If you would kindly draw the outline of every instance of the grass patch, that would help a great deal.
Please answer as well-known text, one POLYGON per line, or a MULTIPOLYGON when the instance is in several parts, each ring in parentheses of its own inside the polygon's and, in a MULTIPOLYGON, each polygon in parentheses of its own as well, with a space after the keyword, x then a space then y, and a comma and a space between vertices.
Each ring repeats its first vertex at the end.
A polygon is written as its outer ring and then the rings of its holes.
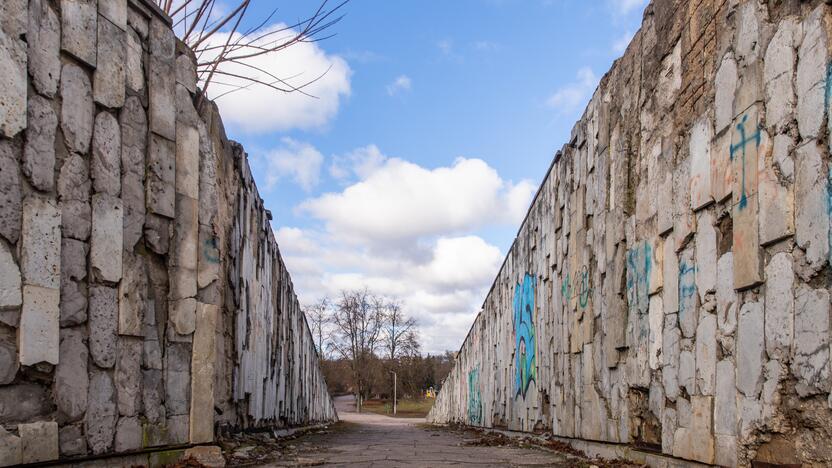
POLYGON ((363 411, 394 417, 406 418, 412 418, 425 417, 433 406, 435 399, 419 399, 410 399, 398 400, 397 405, 397 413, 395 417, 392 413, 393 405, 392 400, 373 399, 367 400, 363 403, 363 411))

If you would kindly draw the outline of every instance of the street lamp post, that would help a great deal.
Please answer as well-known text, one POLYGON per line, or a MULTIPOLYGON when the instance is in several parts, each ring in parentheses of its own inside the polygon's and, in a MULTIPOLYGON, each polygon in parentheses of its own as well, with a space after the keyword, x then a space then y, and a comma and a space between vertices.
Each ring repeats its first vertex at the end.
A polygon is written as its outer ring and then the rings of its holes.
POLYGON ((393 374, 394 378, 394 392, 393 411, 394 417, 397 413, 397 375, 395 371, 389 371, 393 374))

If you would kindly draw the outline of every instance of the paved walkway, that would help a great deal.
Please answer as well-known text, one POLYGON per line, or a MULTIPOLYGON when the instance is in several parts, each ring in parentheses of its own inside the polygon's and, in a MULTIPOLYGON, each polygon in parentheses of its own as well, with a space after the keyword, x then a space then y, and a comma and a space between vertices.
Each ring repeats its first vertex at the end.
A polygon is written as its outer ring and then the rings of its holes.
POLYGON ((568 461, 567 457, 534 448, 527 448, 471 445, 478 437, 466 433, 427 426, 423 418, 393 418, 369 413, 355 414, 351 397, 342 397, 335 400, 341 422, 327 430, 302 436, 290 442, 281 451, 284 455, 277 461, 261 466, 268 467, 305 465, 310 466, 352 466, 389 467, 412 466, 417 467, 474 466, 478 467, 501 466, 552 466, 559 467, 576 466, 574 460, 568 461))

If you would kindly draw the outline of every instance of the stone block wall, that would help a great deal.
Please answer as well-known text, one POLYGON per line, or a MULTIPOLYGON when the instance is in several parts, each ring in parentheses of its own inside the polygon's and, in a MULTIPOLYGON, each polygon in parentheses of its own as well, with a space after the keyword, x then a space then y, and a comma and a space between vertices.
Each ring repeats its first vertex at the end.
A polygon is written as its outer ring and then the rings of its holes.
POLYGON ((297 426, 337 419, 319 367, 313 341, 270 227, 270 216, 256 190, 243 148, 227 139, 215 105, 199 99, 193 54, 175 38, 169 19, 147 0, 5 0, 0 3, 0 349, 0 466, 58 459, 135 452, 156 447, 213 442, 218 431, 297 426))
POLYGON ((832 368, 830 364, 830 323, 832 172, 830 153, 830 95, 832 91, 832 5, 820 0, 654 0, 646 9, 640 31, 603 79, 566 145, 557 154, 428 418, 434 421, 549 433, 559 436, 650 448, 680 459, 731 466, 748 466, 752 461, 827 466, 832 460, 832 368))

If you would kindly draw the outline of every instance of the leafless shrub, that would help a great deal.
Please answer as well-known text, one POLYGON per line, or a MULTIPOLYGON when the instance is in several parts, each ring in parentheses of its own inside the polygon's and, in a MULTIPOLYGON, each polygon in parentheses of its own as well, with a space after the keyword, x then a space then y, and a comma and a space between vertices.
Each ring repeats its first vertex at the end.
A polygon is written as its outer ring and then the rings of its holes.
POLYGON ((329 38, 328 30, 343 18, 343 7, 350 0, 321 0, 316 9, 308 17, 293 24, 274 29, 268 27, 277 9, 250 28, 240 29, 251 4, 251 0, 239 0, 230 9, 220 8, 217 0, 154 0, 160 8, 172 18, 174 29, 181 40, 191 48, 197 58, 197 75, 203 95, 211 84, 222 85, 230 88, 216 95, 215 99, 252 86, 265 86, 277 92, 289 93, 298 92, 311 97, 304 89, 322 78, 329 70, 296 84, 291 83, 297 76, 278 76, 251 63, 251 58, 277 53, 298 44, 316 42, 329 38), (241 66, 247 72, 237 73, 227 71, 227 63, 241 66), (223 77, 232 79, 233 83, 222 82, 223 77))

